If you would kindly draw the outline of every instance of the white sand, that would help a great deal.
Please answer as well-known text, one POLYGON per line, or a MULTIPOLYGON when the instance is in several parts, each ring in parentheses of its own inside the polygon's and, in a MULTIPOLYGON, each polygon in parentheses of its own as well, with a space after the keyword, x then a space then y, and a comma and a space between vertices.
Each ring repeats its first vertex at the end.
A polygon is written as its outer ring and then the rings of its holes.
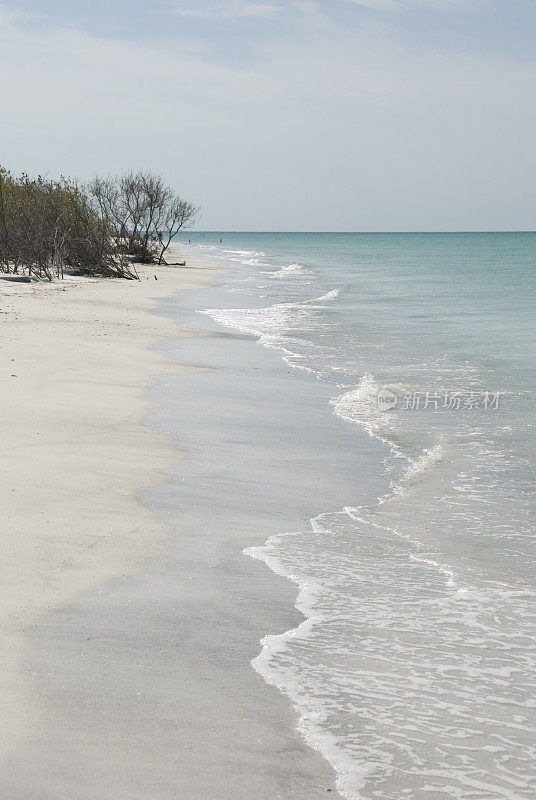
POLYGON ((207 285, 215 273, 208 262, 189 258, 189 268, 140 267, 141 281, 72 279, 52 284, 11 284, 0 280, 0 365, 3 375, 1 474, 0 481, 2 573, 0 584, 1 679, 0 683, 1 755, 8 755, 32 725, 33 706, 31 689, 18 666, 25 630, 37 623, 47 611, 108 578, 131 572, 163 546, 168 531, 134 500, 137 489, 159 482, 162 470, 178 460, 178 453, 170 441, 142 424, 147 407, 146 390, 155 374, 179 369, 149 348, 157 340, 180 333, 170 320, 148 313, 160 298, 182 289, 207 285))
MULTIPOLYGON (((2 579, 0 583, 0 797, 12 800, 215 800, 313 800, 336 795, 332 768, 304 742, 296 728, 297 718, 287 698, 263 680, 250 665, 267 630, 285 630, 298 624, 294 586, 241 552, 246 544, 260 544, 274 531, 272 514, 245 500, 242 470, 252 470, 252 484, 277 495, 289 491, 284 472, 280 481, 264 468, 263 437, 248 429, 238 437, 235 470, 230 470, 225 443, 235 438, 234 413, 248 423, 248 397, 234 396, 244 356, 258 360, 266 351, 243 352, 242 339, 197 332, 183 350, 175 345, 166 350, 191 354, 214 369, 183 365, 160 356, 152 345, 167 337, 192 336, 169 317, 149 313, 160 299, 187 288, 202 288, 218 273, 216 264, 188 257, 189 268, 158 268, 140 269, 142 281, 69 280, 62 284, 8 284, 0 280, 0 365, 4 375, 0 497, 2 505, 2 579), (183 460, 173 443, 174 425, 166 438, 144 425, 152 376, 189 371, 173 383, 173 411, 182 422, 176 433, 189 456, 183 460), (158 521, 136 497, 157 496, 158 521), (228 389, 233 397, 228 421, 224 420, 228 389), (157 493, 140 491, 163 482, 157 493), (171 532, 158 520, 170 520, 171 532)), ((300 521, 292 516, 282 528, 288 530, 300 521)), ((164 403, 166 378, 158 395, 164 403)))

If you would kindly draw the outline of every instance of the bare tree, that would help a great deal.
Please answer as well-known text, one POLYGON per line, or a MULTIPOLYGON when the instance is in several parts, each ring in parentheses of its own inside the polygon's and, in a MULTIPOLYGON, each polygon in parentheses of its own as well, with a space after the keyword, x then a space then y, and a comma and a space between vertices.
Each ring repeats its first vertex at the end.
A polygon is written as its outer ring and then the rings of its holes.
POLYGON ((161 177, 150 172, 131 172, 119 177, 95 178, 88 187, 100 214, 108 220, 114 229, 116 245, 119 252, 143 263, 164 263, 164 256, 173 238, 180 229, 194 222, 197 216, 197 209, 190 203, 183 200, 166 185, 161 177))
POLYGON ((178 197, 174 197, 168 208, 163 228, 166 234, 166 240, 160 239, 161 248, 158 261, 159 264, 165 263, 164 256, 174 237, 181 229, 186 228, 195 223, 199 214, 199 210, 193 204, 178 197))
POLYGON ((43 278, 63 277, 65 270, 82 274, 123 277, 133 279, 138 277, 133 262, 165 264, 165 254, 178 231, 194 222, 198 210, 190 203, 180 198, 159 176, 149 172, 129 173, 120 177, 96 178, 85 188, 68 179, 50 180, 40 176, 31 179, 26 173, 17 178, 0 166, 0 271, 11 273, 21 272, 43 278))

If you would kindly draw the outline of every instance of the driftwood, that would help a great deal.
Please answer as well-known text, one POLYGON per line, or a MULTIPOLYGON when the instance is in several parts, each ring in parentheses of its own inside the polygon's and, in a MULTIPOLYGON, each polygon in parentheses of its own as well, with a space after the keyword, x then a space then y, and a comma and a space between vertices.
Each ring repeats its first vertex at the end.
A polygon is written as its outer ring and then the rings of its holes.
POLYGON ((163 262, 165 265, 170 266, 186 266, 186 261, 181 261, 183 262, 163 262))
POLYGON ((11 282, 31 283, 31 276, 13 275, 0 275, 0 279, 11 282))

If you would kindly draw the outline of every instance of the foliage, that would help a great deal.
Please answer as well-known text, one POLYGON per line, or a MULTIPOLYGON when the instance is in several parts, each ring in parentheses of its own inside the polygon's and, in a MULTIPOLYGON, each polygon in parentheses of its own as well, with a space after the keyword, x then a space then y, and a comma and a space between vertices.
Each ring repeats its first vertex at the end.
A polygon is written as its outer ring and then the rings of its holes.
POLYGON ((16 177, 0 166, 0 272, 19 274, 24 273, 50 279, 54 276, 63 277, 64 271, 75 274, 137 278, 132 262, 163 263, 165 253, 175 233, 194 220, 197 213, 195 207, 175 195, 163 182, 161 178, 150 173, 133 173, 117 178, 96 179, 86 188, 69 179, 50 180, 43 177, 31 178, 26 174, 16 177))

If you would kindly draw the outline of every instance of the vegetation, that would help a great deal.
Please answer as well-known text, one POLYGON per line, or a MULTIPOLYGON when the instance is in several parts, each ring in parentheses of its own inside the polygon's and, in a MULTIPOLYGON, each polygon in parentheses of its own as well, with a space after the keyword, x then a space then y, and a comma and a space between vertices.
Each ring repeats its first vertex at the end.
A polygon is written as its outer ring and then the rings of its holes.
POLYGON ((49 180, 42 177, 32 178, 25 174, 17 178, 0 166, 0 272, 33 275, 51 280, 53 276, 62 277, 65 271, 75 274, 137 278, 134 263, 165 263, 165 254, 175 234, 181 229, 193 223, 197 216, 197 208, 179 197, 157 176, 147 172, 131 173, 120 177, 96 178, 86 187, 67 179, 49 180))
POLYGON ((121 176, 94 179, 89 186, 89 191, 102 217, 111 223, 118 246, 122 252, 137 259, 141 263, 164 263, 164 256, 174 236, 183 228, 193 224, 199 212, 194 205, 182 199, 166 186, 161 177, 149 172, 131 173, 121 176))

